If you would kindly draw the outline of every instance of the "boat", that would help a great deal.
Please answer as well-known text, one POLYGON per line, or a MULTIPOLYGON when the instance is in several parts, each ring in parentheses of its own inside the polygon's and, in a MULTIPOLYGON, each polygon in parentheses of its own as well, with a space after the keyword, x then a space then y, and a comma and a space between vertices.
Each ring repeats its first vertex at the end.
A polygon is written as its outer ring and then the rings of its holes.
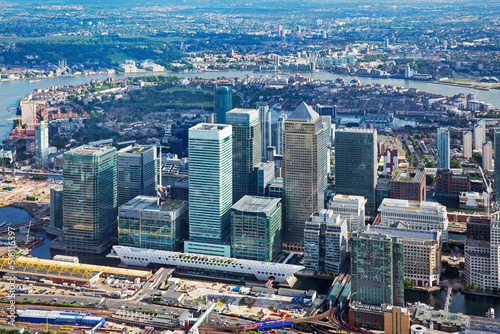
POLYGON ((419 309, 423 309, 431 310, 435 309, 431 306, 427 304, 423 303, 419 301, 418 301, 414 303, 407 303, 407 306, 410 308, 419 309))
POLYGON ((41 82, 41 80, 39 79, 33 79, 28 81, 31 83, 41 82))
POLYGON ((6 221, 5 221, 1 223, 0 224, 0 228, 6 225, 6 221))

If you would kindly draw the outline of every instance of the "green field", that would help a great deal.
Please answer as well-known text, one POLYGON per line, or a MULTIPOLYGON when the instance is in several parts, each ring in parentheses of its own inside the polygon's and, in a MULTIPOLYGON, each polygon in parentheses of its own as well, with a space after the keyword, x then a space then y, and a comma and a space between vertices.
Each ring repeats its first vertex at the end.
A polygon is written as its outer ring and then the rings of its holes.
POLYGON ((39 37, 21 37, 1 36, 0 34, 0 43, 15 43, 29 41, 47 42, 54 41, 68 41, 87 40, 85 41, 91 40, 95 40, 99 37, 89 36, 61 36, 39 37))

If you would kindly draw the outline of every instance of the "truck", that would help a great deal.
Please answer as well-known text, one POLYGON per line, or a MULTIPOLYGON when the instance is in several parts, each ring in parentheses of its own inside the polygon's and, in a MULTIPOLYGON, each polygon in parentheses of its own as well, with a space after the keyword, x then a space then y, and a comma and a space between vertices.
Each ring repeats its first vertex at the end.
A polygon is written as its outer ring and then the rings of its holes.
POLYGON ((92 293, 83 293, 83 297, 84 296, 94 297, 95 295, 92 293))

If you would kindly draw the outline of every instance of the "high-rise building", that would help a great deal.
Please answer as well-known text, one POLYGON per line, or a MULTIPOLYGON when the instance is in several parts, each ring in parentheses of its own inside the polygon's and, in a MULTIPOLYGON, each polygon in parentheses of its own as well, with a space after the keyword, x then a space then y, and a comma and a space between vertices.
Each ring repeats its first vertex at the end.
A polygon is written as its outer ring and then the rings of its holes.
POLYGON ((335 119, 336 117, 337 106, 335 105, 322 105, 318 104, 315 106, 315 110, 319 115, 324 116, 331 116, 332 119, 335 119))
POLYGON ((279 155, 283 155, 283 139, 285 127, 285 122, 287 118, 287 114, 284 114, 280 115, 277 122, 276 135, 276 154, 279 155))
POLYGON ((466 284, 481 286, 485 289, 500 289, 500 266, 499 262, 500 256, 500 212, 496 212, 491 217, 489 241, 483 240, 476 240, 467 238, 465 245, 465 262, 464 273, 466 284))
POLYGON ((97 253, 102 253, 110 246, 111 238, 116 237, 117 221, 118 212, 117 208, 117 150, 113 147, 84 145, 64 153, 63 158, 63 239, 67 249, 77 251, 97 253))
MULTIPOLYGON (((407 308, 398 307, 392 306, 388 306, 384 312, 384 334, 410 334, 410 324, 411 314, 407 308)), ((424 330, 420 331, 413 331, 412 329, 411 333, 414 334, 423 334, 426 332, 424 330)))
POLYGON ((493 169, 493 159, 492 155, 493 155, 491 142, 487 141, 485 141, 482 146, 482 166, 483 170, 488 171, 492 171, 493 169))
POLYGON ((450 133, 448 129, 442 128, 438 128, 437 139, 437 147, 438 151, 437 164, 437 169, 450 169, 450 133))
POLYGON ((404 306, 404 275, 403 246, 397 238, 392 237, 378 233, 366 232, 362 232, 358 231, 351 234, 351 238, 349 243, 351 254, 351 301, 357 301, 363 304, 378 306, 384 304, 398 306, 404 306))
POLYGON ((152 146, 144 146, 137 145, 126 147, 117 152, 118 175, 118 205, 121 206, 139 195, 156 196, 157 192, 158 163, 156 153, 156 147, 152 146))
POLYGON ((486 138, 486 126, 485 121, 481 119, 478 122, 474 127, 474 149, 478 151, 482 151, 482 145, 486 138))
POLYGON ((324 208, 324 199, 327 183, 327 157, 328 151, 325 124, 321 117, 308 105, 302 102, 290 115, 285 122, 283 157, 284 201, 285 216, 284 229, 284 245, 286 249, 303 251, 304 231, 304 224, 311 214, 324 208))
POLYGON ((184 252, 229 257, 230 255, 230 246, 227 242, 230 230, 233 186, 232 173, 232 127, 228 125, 202 123, 189 128, 189 241, 184 242, 184 252))
POLYGON ((261 129, 258 110, 254 109, 241 109, 237 108, 230 111, 226 114, 226 122, 232 126, 232 150, 233 170, 232 174, 233 180, 233 203, 237 203, 244 195, 257 195, 256 184, 252 178, 254 171, 254 166, 261 162, 261 137, 260 133, 261 129))
POLYGON ((494 159, 494 181, 496 202, 500 201, 500 147, 500 129, 495 129, 494 136, 494 148, 495 152, 494 159))
POLYGON ((272 146, 271 120, 271 112, 267 103, 263 102, 258 102, 257 107, 259 111, 259 116, 261 131, 261 147, 262 161, 265 162, 267 161, 267 147, 272 146))
POLYGON ((414 201, 426 201, 426 171, 398 169, 393 175, 390 181, 390 197, 396 199, 404 199, 414 201))
POLYGON ((324 209, 311 215, 305 224, 304 235, 304 265, 307 270, 315 271, 319 270, 328 271, 338 274, 345 263, 348 244, 348 231, 346 219, 330 210, 324 209))
POLYGON ((375 192, 377 181, 377 169, 378 165, 377 154, 377 132, 373 130, 359 130, 350 129, 346 130, 337 130, 335 136, 335 188, 337 194, 361 196, 367 199, 366 210, 369 214, 375 212, 375 192))
POLYGON ((240 199, 232 208, 231 237, 231 249, 232 257, 251 260, 262 261, 275 261, 281 255, 282 239, 282 207, 280 198, 273 198, 247 195, 240 199))
POLYGON ((33 129, 33 124, 35 123, 36 117, 36 110, 37 104, 29 101, 30 100, 21 100, 20 102, 21 116, 22 125, 26 125, 29 128, 33 129))
POLYGON ((62 230, 63 224, 63 187, 58 185, 50 188, 50 223, 51 227, 62 230))
POLYGON ((327 209, 332 211, 335 214, 339 214, 341 217, 346 219, 348 232, 352 232, 358 230, 365 230, 365 206, 367 201, 364 197, 360 196, 352 196, 337 194, 327 202, 327 209))
POLYGON ((214 105, 214 109, 216 116, 216 122, 220 124, 226 124, 226 113, 233 109, 232 102, 232 91, 231 87, 224 86, 216 87, 214 98, 215 98, 214 105))
POLYGON ((35 125, 35 134, 36 156, 36 162, 45 165, 47 161, 49 149, 49 141, 48 124, 46 121, 42 121, 35 125))
POLYGON ((472 158, 472 133, 469 131, 467 131, 463 133, 463 157, 464 159, 468 159, 472 158))
POLYGON ((182 250, 182 243, 188 236, 188 202, 172 200, 160 204, 157 196, 146 196, 140 195, 119 207, 118 226, 118 244, 125 246, 172 251, 177 251, 182 250))
POLYGON ((269 186, 273 181, 275 177, 275 164, 272 160, 271 162, 263 162, 259 163, 254 166, 254 176, 256 176, 256 181, 255 178, 251 181, 256 183, 257 189, 257 196, 269 196, 269 186))
POLYGON ((426 231, 409 229, 407 225, 403 223, 395 223, 388 227, 372 225, 367 226, 367 230, 371 232, 383 234, 392 237, 396 237, 403 246, 404 278, 420 287, 430 287, 439 286, 441 269, 441 232, 436 230, 432 231, 426 231))
POLYGON ((381 220, 380 225, 388 227, 397 222, 402 222, 407 224, 410 229, 425 231, 430 231, 437 230, 441 231, 441 239, 443 243, 448 243, 448 217, 446 207, 436 202, 419 202, 396 199, 384 199, 379 209, 381 213, 381 220))

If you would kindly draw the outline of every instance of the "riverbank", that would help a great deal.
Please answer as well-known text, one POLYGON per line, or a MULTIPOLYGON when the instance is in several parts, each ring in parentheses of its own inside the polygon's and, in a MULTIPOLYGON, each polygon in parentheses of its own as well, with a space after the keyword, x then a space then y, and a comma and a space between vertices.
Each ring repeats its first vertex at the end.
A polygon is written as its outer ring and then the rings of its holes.
POLYGON ((462 292, 460 293, 465 294, 477 296, 484 296, 488 297, 495 298, 498 300, 500 299, 500 293, 487 292, 483 291, 479 291, 469 290, 464 289, 460 291, 462 292))
MULTIPOLYGON (((430 83, 442 85, 452 86, 459 87, 469 88, 486 91, 490 91, 490 88, 480 86, 471 84, 466 84, 456 83, 444 81, 427 81, 430 83)), ((492 88, 495 89, 497 88, 492 88)))

